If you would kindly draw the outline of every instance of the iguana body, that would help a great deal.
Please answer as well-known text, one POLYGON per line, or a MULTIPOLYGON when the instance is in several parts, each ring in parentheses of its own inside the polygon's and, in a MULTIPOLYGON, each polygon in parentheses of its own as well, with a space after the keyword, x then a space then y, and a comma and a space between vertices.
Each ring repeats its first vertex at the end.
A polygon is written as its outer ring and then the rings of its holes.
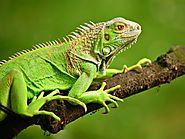
MULTIPOLYGON (((126 49, 131 44, 135 42, 141 31, 139 24, 120 18, 116 18, 107 22, 86 24, 86 26, 81 26, 77 31, 72 33, 67 40, 63 42, 57 41, 49 42, 45 44, 36 45, 37 47, 30 51, 26 51, 18 53, 12 57, 7 61, 3 62, 0 68, 0 104, 7 107, 13 111, 19 114, 32 117, 32 116, 40 114, 49 115, 53 117, 57 120, 61 119, 52 112, 38 110, 48 101, 59 99, 69 100, 68 101, 73 104, 78 104, 84 107, 86 112, 86 104, 92 102, 101 104, 105 106, 107 113, 109 109, 105 102, 106 101, 113 102, 117 107, 118 105, 114 100, 122 100, 107 93, 120 87, 119 85, 107 90, 103 90, 105 86, 104 82, 99 90, 86 92, 88 88, 95 78, 99 78, 112 75, 124 71, 111 69, 106 71, 106 69, 110 64, 115 56, 122 50, 126 49), (69 90, 68 96, 57 95, 58 91, 69 90), (32 98, 32 102, 27 106, 27 100, 32 98), (52 92, 45 96, 43 92, 52 92)), ((0 111, 0 120, 1 122, 7 115, 2 111, 0 111)))

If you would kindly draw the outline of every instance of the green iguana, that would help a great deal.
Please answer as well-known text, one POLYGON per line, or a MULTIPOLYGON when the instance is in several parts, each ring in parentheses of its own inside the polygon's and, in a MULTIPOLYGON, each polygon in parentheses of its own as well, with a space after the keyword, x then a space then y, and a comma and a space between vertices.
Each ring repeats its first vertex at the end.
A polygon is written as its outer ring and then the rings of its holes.
MULTIPOLYGON (((92 22, 88 23, 77 28, 77 30, 66 37, 63 42, 58 40, 37 45, 31 50, 25 50, 12 56, 7 60, 2 61, 0 67, 0 104, 10 109, 14 112, 21 115, 31 117, 35 115, 48 115, 52 117, 56 120, 60 120, 60 118, 52 112, 42 110, 38 110, 47 102, 53 100, 66 100, 75 105, 80 105, 87 111, 86 103, 101 103, 105 108, 105 114, 110 111, 106 103, 106 101, 113 103, 117 108, 118 106, 117 101, 121 101, 123 100, 108 93, 120 87, 120 84, 114 87, 106 90, 104 90, 106 83, 103 83, 99 90, 91 91, 87 91, 93 80, 98 78, 110 77, 115 74, 124 72, 124 69, 120 70, 114 69, 107 69, 116 55, 121 52, 126 50, 131 44, 135 43, 141 31, 141 26, 137 23, 121 18, 115 18, 106 22, 101 22, 96 24, 92 22), (58 94, 61 90, 69 90, 69 93, 66 97, 58 94), (31 103, 28 106, 27 101, 28 99, 32 99, 31 103), (52 92, 45 95, 44 92, 52 92)), ((150 60, 144 58, 135 65, 126 69, 129 70, 139 67, 145 63, 150 62, 150 60)), ((7 115, 2 111, 0 111, 0 120, 1 122, 7 115)))

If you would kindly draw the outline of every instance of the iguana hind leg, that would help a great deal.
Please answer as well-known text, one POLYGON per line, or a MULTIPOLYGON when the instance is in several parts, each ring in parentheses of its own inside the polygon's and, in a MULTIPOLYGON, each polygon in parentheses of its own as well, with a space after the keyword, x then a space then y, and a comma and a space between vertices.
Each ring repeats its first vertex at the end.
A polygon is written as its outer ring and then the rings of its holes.
MULTIPOLYGON (((41 93, 38 97, 34 97, 30 105, 27 105, 27 88, 26 83, 24 79, 23 74, 18 70, 12 70, 2 79, 0 81, 0 90, 1 88, 0 97, 0 103, 4 106, 9 108, 16 113, 20 114, 21 115, 32 117, 32 116, 40 114, 49 115, 53 117, 54 119, 59 120, 61 119, 52 112, 44 111, 39 111, 40 108, 47 102, 53 100, 61 99, 63 100, 67 100, 70 102, 72 102, 80 105, 84 107, 85 111, 87 109, 85 104, 77 99, 66 96, 55 95, 60 91, 56 90, 52 92, 46 96, 44 97, 43 95, 45 94, 41 93)), ((0 121, 2 121, 6 116, 6 114, 4 112, 0 111, 0 121)))
POLYGON ((61 93, 57 89, 53 91, 49 94, 45 96, 44 97, 44 92, 40 92, 42 93, 36 98, 35 96, 32 101, 29 105, 28 109, 28 113, 32 113, 34 115, 40 115, 40 114, 44 115, 48 115, 52 117, 58 121, 61 119, 52 112, 45 111, 43 110, 39 110, 46 102, 54 100, 66 100, 74 104, 80 105, 84 108, 85 112, 87 111, 87 107, 86 107, 85 103, 82 102, 74 98, 67 96, 55 95, 59 93, 61 93))
MULTIPOLYGON (((4 106, 12 109, 14 112, 19 113, 24 113, 26 111, 27 107, 27 91, 26 84, 23 77, 22 73, 17 70, 13 70, 9 72, 4 78, 0 80, 0 103, 4 106)), ((4 112, 0 111, 0 121, 1 121, 5 118, 6 114, 4 112)))

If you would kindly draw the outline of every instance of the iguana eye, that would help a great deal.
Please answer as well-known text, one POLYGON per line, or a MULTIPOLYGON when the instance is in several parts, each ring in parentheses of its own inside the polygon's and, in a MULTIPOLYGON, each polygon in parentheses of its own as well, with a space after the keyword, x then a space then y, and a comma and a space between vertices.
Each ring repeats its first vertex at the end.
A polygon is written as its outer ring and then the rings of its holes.
POLYGON ((117 30, 121 31, 122 30, 126 27, 123 25, 117 25, 117 30))

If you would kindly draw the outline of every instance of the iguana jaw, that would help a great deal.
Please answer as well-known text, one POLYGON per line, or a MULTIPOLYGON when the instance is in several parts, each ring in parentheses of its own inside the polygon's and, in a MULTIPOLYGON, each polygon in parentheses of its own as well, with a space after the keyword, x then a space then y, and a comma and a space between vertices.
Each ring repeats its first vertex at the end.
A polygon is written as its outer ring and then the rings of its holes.
POLYGON ((129 41, 128 42, 117 49, 109 54, 109 55, 104 58, 103 57, 102 63, 106 63, 105 64, 107 68, 111 63, 112 61, 115 57, 117 55, 122 52, 128 50, 126 49, 131 48, 131 46, 137 42, 137 36, 136 38, 129 41))
POLYGON ((126 43, 125 43, 120 47, 111 52, 110 54, 105 57, 105 59, 109 59, 109 57, 115 56, 123 51, 125 51, 129 48, 138 41, 137 40, 138 35, 134 35, 130 37, 126 37, 126 36, 123 38, 127 39, 126 43))

